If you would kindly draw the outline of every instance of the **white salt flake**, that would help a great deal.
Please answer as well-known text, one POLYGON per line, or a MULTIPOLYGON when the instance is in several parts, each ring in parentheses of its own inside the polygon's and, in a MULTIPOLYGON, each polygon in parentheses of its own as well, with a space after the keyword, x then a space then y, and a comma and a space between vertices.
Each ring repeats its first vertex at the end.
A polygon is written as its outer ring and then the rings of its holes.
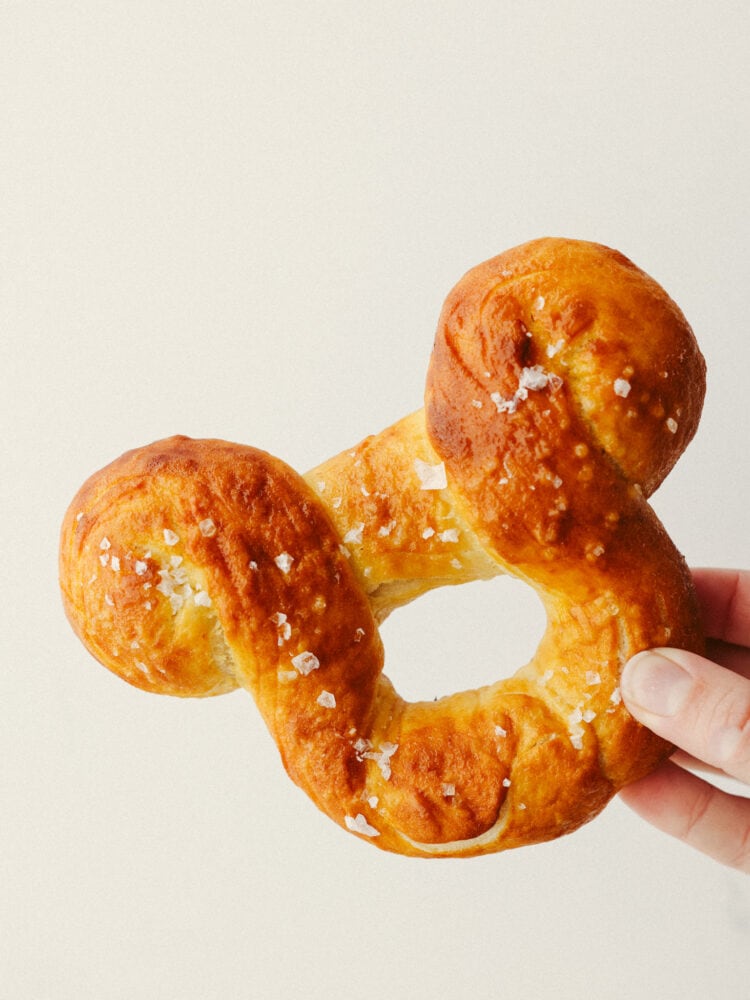
POLYGON ((99 547, 103 550, 107 551, 111 547, 111 543, 107 537, 103 537, 100 543, 99 547))
POLYGON ((423 490, 440 490, 447 488, 447 477, 444 463, 432 465, 418 458, 414 460, 414 467, 420 482, 420 488, 423 490))
POLYGON ((601 684, 601 677, 598 671, 586 671, 585 676, 585 681, 587 686, 596 686, 601 684))
POLYGON ((332 709, 336 707, 336 700, 333 693, 326 691, 322 691, 316 700, 318 705, 328 709, 332 709))
POLYGON ((100 565, 107 566, 110 557, 108 553, 104 553, 99 556, 100 565))
POLYGON ((508 399, 501 396, 499 392, 492 393, 490 397, 496 406, 498 413, 516 413, 519 403, 527 399, 529 391, 541 391, 549 386, 552 391, 556 391, 563 383, 562 378, 556 374, 545 371, 541 365, 522 368, 518 383, 518 387, 513 397, 508 399))
POLYGON ((473 399, 470 404, 475 408, 479 409, 483 407, 482 401, 477 399, 473 399))
POLYGON ((347 532, 343 539, 344 544, 361 544, 363 540, 364 523, 361 522, 347 532))
POLYGON ((320 662, 316 656, 310 651, 304 651, 299 654, 291 658, 292 664, 301 675, 306 676, 320 667, 320 662))
POLYGON ((618 686, 613 691, 610 697, 610 702, 615 705, 619 705, 622 700, 620 689, 618 686))
POLYGON ((506 778, 503 779, 502 783, 503 787, 507 787, 506 788, 510 787, 512 783, 510 779, 506 777, 506 778))
POLYGON ((121 567, 120 562, 120 558, 116 556, 112 556, 110 561, 110 565, 111 569, 115 572, 119 572, 121 567))
POLYGON ((666 420, 666 424, 667 428, 672 434, 676 433, 678 429, 678 425, 677 421, 670 417, 666 420))
POLYGON ((502 738, 507 737, 507 730, 497 724, 494 728, 495 735, 502 738))
POLYGON ((553 344, 548 345, 546 349, 547 357, 552 358, 558 354, 560 350, 564 347, 564 343, 565 343, 563 339, 559 339, 558 341, 553 344))
POLYGON ((199 523, 199 530, 204 537, 212 537, 216 532, 216 526, 212 518, 206 518, 199 523))
POLYGON ((447 529, 442 532, 438 536, 441 541, 447 543, 457 543, 459 539, 457 529, 447 529))
POLYGON ((431 527, 427 527, 422 533, 422 538, 426 540, 435 535, 435 530, 431 527))
POLYGON ((359 643, 365 635, 365 630, 360 627, 355 630, 354 638, 354 642, 359 643))
POLYGON ((194 603, 199 606, 206 607, 210 607, 212 603, 211 599, 207 592, 203 591, 197 591, 194 597, 194 603))
POLYGON ((445 798, 454 797, 456 791, 455 784, 451 783, 442 783, 442 793, 445 798))
POLYGON ((378 532, 378 537, 386 537, 391 534, 397 523, 395 520, 391 520, 388 524, 381 526, 378 532))
POLYGON ((113 607, 114 607, 114 602, 112 598, 109 594, 105 594, 104 597, 105 602, 108 606, 113 607))
POLYGON ((623 398, 627 398, 631 390, 631 385, 629 381, 623 378, 619 378, 614 381, 613 386, 615 394, 623 398))
POLYGON ((390 759, 398 748, 398 744, 394 744, 389 742, 384 742, 380 747, 378 751, 371 750, 367 750, 362 753, 362 757, 366 759, 370 759, 376 762, 385 780, 391 779, 391 770, 390 759))
POLYGON ((376 808, 379 802, 378 796, 372 794, 367 800, 368 804, 372 809, 376 808))
POLYGON ((543 310, 545 303, 545 297, 540 295, 534 302, 534 309, 539 310, 543 310))
POLYGON ((270 620, 276 624, 278 632, 277 643, 280 646, 291 637, 291 626, 287 619, 287 615, 280 612, 278 612, 272 615, 270 620))
POLYGON ((597 713, 590 709, 586 709, 582 714, 582 720, 587 723, 591 723, 596 716, 597 713))
POLYGON ((274 558, 274 562, 283 574, 288 574, 295 559, 287 552, 283 552, 274 558))
POLYGON ((135 561, 135 573, 139 576, 143 575, 147 572, 148 566, 146 562, 141 560, 135 561))
POLYGON ((180 541, 179 537, 173 530, 169 529, 163 529, 163 537, 165 542, 168 546, 172 546, 176 545, 180 541))
POLYGON ((380 835, 378 831, 368 823, 363 814, 359 813, 354 817, 346 814, 345 821, 346 827, 351 831, 369 837, 376 837, 380 835))

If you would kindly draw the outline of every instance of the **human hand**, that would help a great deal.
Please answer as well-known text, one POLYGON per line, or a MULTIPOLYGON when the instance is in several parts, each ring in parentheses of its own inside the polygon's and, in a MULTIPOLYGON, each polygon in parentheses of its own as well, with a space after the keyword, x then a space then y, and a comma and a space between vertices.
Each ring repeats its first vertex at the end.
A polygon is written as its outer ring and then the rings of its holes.
POLYGON ((702 569, 694 571, 694 581, 705 620, 708 659, 675 648, 640 652, 627 663, 621 677, 621 694, 627 709, 644 725, 679 748, 671 759, 651 774, 621 790, 620 798, 648 822, 726 865, 750 873, 750 798, 720 790, 685 767, 728 775, 750 786, 750 571, 702 569))

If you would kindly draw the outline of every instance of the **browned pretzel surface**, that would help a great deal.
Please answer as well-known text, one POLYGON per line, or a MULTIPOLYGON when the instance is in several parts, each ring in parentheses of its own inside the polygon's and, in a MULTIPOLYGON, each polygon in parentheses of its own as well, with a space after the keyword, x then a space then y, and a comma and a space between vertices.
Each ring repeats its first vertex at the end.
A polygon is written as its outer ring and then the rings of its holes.
POLYGON ((218 441, 174 437, 125 454, 86 482, 70 506, 62 530, 60 572, 66 612, 80 637, 98 660, 132 684, 150 691, 186 696, 218 694, 240 686, 251 691, 291 776, 335 822, 384 849, 420 856, 467 856, 545 840, 570 831, 595 816, 620 787, 653 769, 671 749, 632 719, 619 700, 620 667, 637 650, 666 644, 700 650, 702 641, 689 573, 645 498, 658 486, 696 431, 705 389, 704 363, 681 311, 656 283, 616 251, 579 240, 541 239, 509 251, 471 270, 450 293, 441 313, 427 381, 425 407, 301 477, 279 460, 254 448, 218 441), (489 578, 506 571, 531 584, 543 601, 549 624, 533 660, 509 679, 430 702, 406 703, 382 673, 383 651, 377 625, 394 609, 436 586, 489 578))

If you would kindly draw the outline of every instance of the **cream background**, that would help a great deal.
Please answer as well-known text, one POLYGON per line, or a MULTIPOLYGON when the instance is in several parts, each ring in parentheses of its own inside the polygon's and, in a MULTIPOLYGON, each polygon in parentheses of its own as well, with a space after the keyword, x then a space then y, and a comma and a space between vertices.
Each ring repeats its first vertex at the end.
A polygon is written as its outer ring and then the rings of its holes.
MULTIPOLYGON (((252 442, 303 470, 419 406, 435 321, 445 293, 468 267, 514 244, 548 233, 594 239, 620 248, 664 284, 692 321, 709 364, 709 394, 699 436, 653 502, 690 563, 750 566, 747 522, 748 460, 747 346, 750 7, 742 0, 612 3, 593 0, 466 2, 66 2, 0 2, 0 287, 3 423, 0 726, 0 999, 5 1000, 387 998, 733 998, 748 995, 750 884, 643 825, 618 802, 581 832, 553 844, 474 861, 429 863, 386 856, 333 826, 286 779, 250 698, 241 693, 200 703, 144 696, 104 672, 78 644, 62 615, 56 585, 56 536, 63 511, 83 478, 127 448, 176 432, 252 442)), ((407 696, 428 697, 511 673, 532 650, 543 623, 532 594, 508 581, 435 596, 404 610, 385 627, 388 673, 407 696)))

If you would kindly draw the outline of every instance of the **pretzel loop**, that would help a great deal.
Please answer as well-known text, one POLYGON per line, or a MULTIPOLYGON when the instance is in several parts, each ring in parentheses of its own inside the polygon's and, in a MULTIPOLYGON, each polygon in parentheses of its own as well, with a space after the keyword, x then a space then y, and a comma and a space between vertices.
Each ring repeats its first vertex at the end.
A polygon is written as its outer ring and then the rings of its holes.
POLYGON ((93 654, 121 677, 146 690, 188 696, 218 694, 241 685, 252 693, 293 780, 341 826, 384 849, 423 857, 476 855, 560 836, 594 817, 620 787, 653 769, 671 749, 632 719, 618 700, 620 666, 637 650, 663 644, 702 648, 688 569, 645 499, 663 479, 696 430, 704 391, 704 364, 685 318, 660 287, 622 256, 597 244, 540 239, 473 268, 448 296, 440 320, 428 376, 425 408, 302 476, 260 450, 225 442, 172 438, 126 454, 86 482, 71 505, 61 532, 61 585, 69 620, 93 654), (436 586, 487 578, 508 571, 533 586, 544 603, 549 624, 533 660, 509 679, 432 702, 406 703, 382 673, 383 651, 377 625, 394 609, 436 586))

